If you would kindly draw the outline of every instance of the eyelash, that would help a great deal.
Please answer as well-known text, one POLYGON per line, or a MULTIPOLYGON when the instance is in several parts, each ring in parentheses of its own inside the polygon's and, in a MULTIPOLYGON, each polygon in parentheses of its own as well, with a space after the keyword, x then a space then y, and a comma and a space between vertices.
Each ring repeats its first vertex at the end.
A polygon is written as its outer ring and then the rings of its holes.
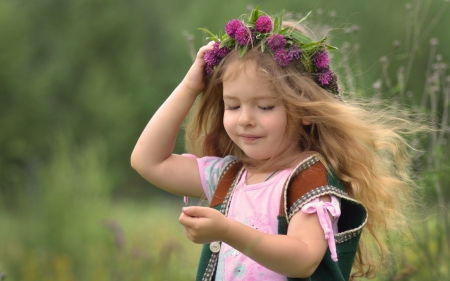
POLYGON ((261 110, 266 111, 272 110, 274 107, 275 106, 266 106, 264 107, 259 107, 261 110))
MULTIPOLYGON (((270 111, 270 110, 274 109, 275 106, 258 106, 258 108, 264 111, 270 111)), ((241 106, 226 106, 226 110, 236 110, 241 106)))

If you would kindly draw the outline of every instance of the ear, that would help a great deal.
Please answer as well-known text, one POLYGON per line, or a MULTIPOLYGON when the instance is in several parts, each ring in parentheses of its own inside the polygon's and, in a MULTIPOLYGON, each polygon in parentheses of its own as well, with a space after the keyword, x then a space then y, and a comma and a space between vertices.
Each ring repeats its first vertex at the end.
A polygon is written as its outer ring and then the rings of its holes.
POLYGON ((307 125, 311 125, 312 123, 312 121, 308 119, 302 119, 302 124, 306 126, 307 125))

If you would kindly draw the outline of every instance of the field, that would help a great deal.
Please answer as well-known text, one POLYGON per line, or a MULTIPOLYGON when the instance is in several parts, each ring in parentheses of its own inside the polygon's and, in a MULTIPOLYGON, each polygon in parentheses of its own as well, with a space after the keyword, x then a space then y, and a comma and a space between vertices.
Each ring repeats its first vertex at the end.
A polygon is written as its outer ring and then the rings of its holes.
POLYGON ((72 224, 70 216, 66 216, 67 222, 58 222, 50 220, 42 220, 37 214, 26 219, 22 218, 0 215, 2 224, 0 236, 0 272, 7 275, 6 280, 31 281, 53 280, 57 281, 92 280, 193 280, 196 272, 196 268, 201 246, 192 243, 184 237, 183 229, 177 221, 181 204, 168 201, 154 201, 143 203, 128 201, 111 204, 101 216, 94 208, 86 213, 87 217, 76 219, 72 224), (53 229, 57 229, 53 235, 45 235, 53 229))

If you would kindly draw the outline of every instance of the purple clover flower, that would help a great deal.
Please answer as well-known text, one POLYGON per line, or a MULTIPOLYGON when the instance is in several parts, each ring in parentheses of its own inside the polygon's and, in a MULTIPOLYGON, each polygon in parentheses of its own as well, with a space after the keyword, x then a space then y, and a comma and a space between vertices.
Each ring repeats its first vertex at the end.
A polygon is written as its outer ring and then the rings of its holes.
POLYGON ((302 49, 296 45, 292 45, 288 52, 288 54, 290 61, 297 60, 301 58, 302 54, 302 49))
POLYGON ((235 31, 234 38, 239 45, 245 46, 249 44, 251 42, 253 35, 250 29, 249 29, 244 25, 240 27, 235 31))
POLYGON ((217 42, 213 45, 213 49, 216 54, 216 56, 220 59, 224 58, 227 54, 228 55, 231 50, 227 47, 225 46, 221 48, 220 47, 221 42, 217 42))
POLYGON ((218 64, 220 60, 216 53, 214 49, 213 50, 209 50, 205 52, 204 57, 204 59, 207 65, 212 66, 214 66, 218 64))
POLYGON ((221 59, 227 56, 231 51, 228 47, 223 47, 217 51, 217 56, 221 59))
POLYGON ((274 59, 279 65, 284 66, 288 66, 291 61, 288 55, 284 49, 279 49, 275 51, 274 55, 274 59))
POLYGON ((225 28, 226 32, 230 37, 235 38, 236 31, 241 27, 245 27, 244 26, 243 22, 237 19, 233 19, 226 24, 225 28))
POLYGON ((286 44, 286 40, 283 35, 278 34, 274 34, 270 36, 267 41, 270 48, 274 51, 278 50, 279 49, 284 48, 285 44, 286 44))
POLYGON ((317 78, 321 86, 326 86, 330 84, 333 84, 335 79, 335 74, 330 70, 328 70, 324 72, 317 73, 317 78))
POLYGON ((314 65, 319 69, 325 69, 329 68, 329 65, 330 61, 328 55, 328 54, 325 50, 321 50, 314 56, 313 61, 314 65))
POLYGON ((207 64, 205 67, 205 71, 207 74, 211 74, 213 72, 214 68, 215 67, 207 64))
POLYGON ((220 46, 221 42, 215 42, 213 45, 213 49, 211 50, 206 51, 204 56, 204 60, 206 63, 205 70, 207 74, 209 74, 213 72, 215 66, 219 64, 222 59, 231 51, 228 47, 224 47, 220 48, 220 46))
POLYGON ((268 33, 272 31, 273 26, 272 21, 269 16, 261 16, 256 20, 255 25, 256 23, 256 31, 260 32, 261 33, 268 33))

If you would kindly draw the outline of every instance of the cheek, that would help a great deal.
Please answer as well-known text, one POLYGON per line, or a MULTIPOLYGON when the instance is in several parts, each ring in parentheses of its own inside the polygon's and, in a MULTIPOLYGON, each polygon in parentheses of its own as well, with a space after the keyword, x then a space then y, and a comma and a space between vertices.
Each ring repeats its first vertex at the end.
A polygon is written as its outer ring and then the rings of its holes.
POLYGON ((277 134, 282 136, 286 134, 285 133, 287 129, 287 122, 286 118, 284 114, 279 114, 276 116, 271 117, 267 124, 271 127, 272 131, 276 132, 277 134))
POLYGON ((302 126, 296 125, 291 123, 286 125, 286 141, 290 143, 294 142, 295 143, 299 143, 301 130, 303 130, 302 126))
POLYGON ((223 125, 227 133, 229 134, 229 130, 233 127, 232 123, 233 125, 232 117, 225 111, 223 118, 223 125))
POLYGON ((276 136, 276 139, 279 141, 280 145, 284 145, 284 143, 292 141, 291 140, 291 132, 288 131, 287 124, 287 120, 281 116, 280 116, 278 120, 272 124, 272 130, 276 136))

